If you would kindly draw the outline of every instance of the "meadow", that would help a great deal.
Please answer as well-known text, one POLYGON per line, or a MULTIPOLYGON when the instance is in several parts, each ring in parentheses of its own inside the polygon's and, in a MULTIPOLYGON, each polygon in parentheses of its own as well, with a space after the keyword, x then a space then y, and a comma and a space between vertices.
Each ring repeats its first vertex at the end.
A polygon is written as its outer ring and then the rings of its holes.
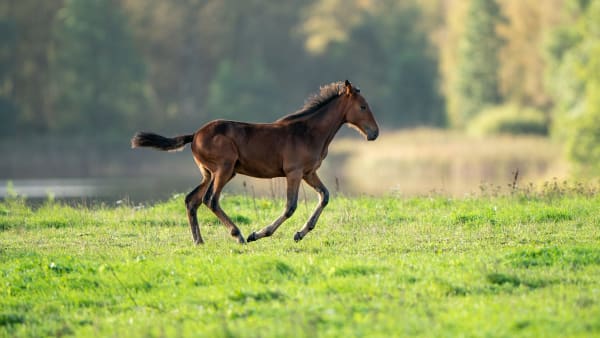
MULTIPOLYGON (((297 244, 292 239, 312 210, 315 198, 302 199, 294 216, 272 237, 243 246, 235 243, 205 207, 198 212, 206 245, 193 246, 184 210, 182 194, 152 205, 111 204, 73 205, 50 200, 33 207, 17 195, 0 202, 0 337, 79 336, 136 337, 349 337, 446 336, 483 337, 587 337, 600 335, 600 198, 595 187, 554 182, 539 188, 529 187, 512 190, 482 187, 480 192, 458 198, 436 194, 410 198, 389 194, 383 197, 357 197, 333 196, 315 230, 297 244)), ((222 204, 246 235, 268 223, 283 210, 283 200, 236 195, 223 196, 222 204)))

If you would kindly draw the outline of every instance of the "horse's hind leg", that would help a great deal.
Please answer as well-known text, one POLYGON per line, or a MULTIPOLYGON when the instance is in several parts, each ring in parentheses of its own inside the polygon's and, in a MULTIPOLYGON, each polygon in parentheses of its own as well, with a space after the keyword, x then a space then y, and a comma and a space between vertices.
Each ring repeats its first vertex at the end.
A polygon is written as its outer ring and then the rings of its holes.
POLYGON ((203 177, 202 183, 186 196, 185 200, 188 219, 190 225, 193 238, 195 244, 204 244, 200 231, 199 226, 197 219, 197 211, 198 207, 202 204, 205 196, 212 185, 213 180, 211 175, 209 171, 202 167, 200 167, 203 177))
POLYGON ((213 194, 213 186, 214 180, 211 180, 209 184, 206 192, 203 197, 202 202, 208 207, 209 207, 209 203, 212 198, 213 194))
POLYGON ((231 236, 237 239, 240 244, 244 244, 245 240, 239 229, 221 208, 219 202, 220 194, 225 184, 235 175, 233 162, 220 166, 217 171, 215 171, 214 175, 213 192, 207 205, 228 229, 231 236))
POLYGON ((316 173, 312 173, 304 177, 304 180, 319 193, 320 201, 313 213, 307 222, 300 231, 295 234, 294 239, 297 242, 303 239, 315 226, 322 211, 328 203, 329 199, 329 193, 327 189, 321 181, 316 173))

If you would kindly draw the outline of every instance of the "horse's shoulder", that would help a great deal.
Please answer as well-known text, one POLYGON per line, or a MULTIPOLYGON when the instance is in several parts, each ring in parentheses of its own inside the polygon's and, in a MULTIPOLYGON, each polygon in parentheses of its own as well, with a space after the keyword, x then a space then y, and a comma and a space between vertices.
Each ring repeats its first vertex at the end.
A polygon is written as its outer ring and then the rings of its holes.
POLYGON ((301 135, 305 134, 308 130, 309 129, 308 124, 306 120, 295 120, 293 121, 283 121, 276 123, 275 124, 282 128, 286 129, 287 132, 291 134, 297 135, 301 135))

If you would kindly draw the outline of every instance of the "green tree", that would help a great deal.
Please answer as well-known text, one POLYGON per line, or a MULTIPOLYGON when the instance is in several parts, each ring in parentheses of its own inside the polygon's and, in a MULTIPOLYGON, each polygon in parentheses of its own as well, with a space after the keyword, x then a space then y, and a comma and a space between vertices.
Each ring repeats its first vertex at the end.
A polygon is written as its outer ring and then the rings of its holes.
POLYGON ((188 127, 193 118, 205 119, 201 110, 206 98, 209 83, 216 67, 214 59, 223 57, 223 46, 225 39, 217 34, 228 24, 222 21, 220 3, 215 0, 184 0, 174 1, 152 0, 122 0, 127 14, 130 19, 133 33, 145 61, 148 65, 148 79, 153 94, 152 121, 145 119, 139 121, 142 128, 152 128, 171 129, 174 133, 188 127))
POLYGON ((530 106, 547 111, 551 106, 551 99, 550 94, 544 86, 544 70, 546 66, 543 48, 540 48, 550 32, 562 23, 565 0, 545 0, 543 5, 536 1, 504 0, 500 3, 507 20, 498 27, 498 32, 505 42, 499 54, 500 58, 499 83, 501 94, 504 99, 526 106, 530 106))
POLYGON ((58 13, 55 33, 56 42, 55 57, 52 61, 56 100, 56 119, 52 127, 57 130, 108 133, 129 132, 127 128, 136 114, 142 114, 146 96, 145 85, 145 68, 141 58, 135 49, 127 23, 127 19, 117 2, 102 0, 67 0, 63 9, 58 13))
POLYGON ((600 175, 600 57, 600 1, 571 0, 569 5, 574 11, 577 18, 574 24, 558 29, 553 35, 547 49, 550 63, 549 84, 556 100, 556 112, 554 134, 565 141, 569 157, 577 164, 578 173, 590 176, 600 175))
MULTIPOLYGON (((335 1, 338 6, 349 6, 353 11, 353 17, 346 22, 337 16, 336 33, 332 35, 323 33, 316 34, 319 21, 311 20, 310 27, 315 31, 307 37, 307 45, 315 48, 323 62, 329 66, 328 70, 318 73, 320 77, 327 75, 335 79, 343 79, 347 77, 357 85, 363 89, 382 124, 398 127, 410 127, 421 125, 444 126, 446 121, 443 101, 439 93, 437 61, 435 57, 435 51, 430 44, 425 29, 419 24, 423 14, 414 2, 400 2, 387 0, 372 2, 373 6, 361 7, 359 1, 352 6, 343 2, 335 1)), ((322 18, 323 28, 333 24, 322 18)))
POLYGON ((496 0, 471 0, 466 18, 464 34, 459 44, 456 87, 450 94, 455 95, 456 103, 453 107, 455 111, 451 111, 451 120, 455 126, 462 127, 481 110, 488 105, 494 105, 500 102, 498 75, 499 65, 498 53, 503 43, 496 30, 497 25, 504 20, 496 0))
MULTIPOLYGON (((311 61, 306 56, 301 36, 295 33, 299 19, 307 2, 302 0, 285 1, 267 0, 182 0, 174 1, 152 0, 122 0, 131 17, 136 38, 148 64, 150 81, 157 100, 157 110, 165 112, 160 118, 174 131, 189 127, 190 120, 199 123, 224 116, 223 107, 236 104, 237 99, 247 101, 248 97, 238 99, 237 95, 252 96, 257 108, 225 109, 229 114, 236 110, 239 115, 226 115, 228 118, 247 119, 264 121, 275 116, 280 116, 299 106, 303 97, 297 97, 318 88, 314 85, 305 90, 307 81, 306 70, 311 61), (218 99, 220 92, 228 94, 226 99, 218 99), (277 83, 265 87, 266 82, 277 83), (251 86, 262 87, 250 90, 251 86), (284 106, 283 111, 274 111, 284 106), (269 80, 260 80, 263 76, 269 80), (260 81, 254 80, 255 75, 260 81)), ((332 79, 321 80, 317 84, 332 79)))
POLYGON ((11 75, 15 62, 16 31, 14 21, 8 19, 0 20, 0 132, 4 135, 15 131, 17 116, 17 108, 13 100, 12 95, 13 90, 12 86, 11 75))
POLYGON ((259 59, 241 68, 228 60, 223 60, 219 66, 215 77, 210 84, 207 102, 204 109, 209 115, 221 118, 259 122, 269 122, 270 119, 274 119, 283 114, 278 96, 278 90, 273 77, 265 66, 259 59))
POLYGON ((49 81, 48 59, 51 49, 52 31, 50 27, 58 10, 62 7, 63 1, 10 0, 0 2, 0 20, 2 26, 0 34, 1 53, 0 60, 2 71, 0 89, 3 100, 3 110, 10 111, 10 115, 5 115, 11 122, 4 119, 3 128, 14 131, 16 127, 20 132, 27 131, 44 132, 48 130, 48 123, 53 120, 52 111, 49 106, 49 94, 48 87, 49 81))
POLYGON ((377 16, 371 16, 369 21, 377 28, 381 48, 386 56, 385 62, 389 68, 385 73, 380 90, 382 94, 382 100, 385 105, 384 111, 390 111, 392 115, 387 119, 391 125, 406 127, 418 125, 440 126, 446 126, 446 116, 443 99, 440 95, 438 64, 435 54, 435 50, 431 47, 426 32, 419 26, 418 21, 422 19, 422 12, 414 5, 409 5, 405 7, 394 6, 390 3, 389 9, 377 16))
MULTIPOLYGON (((373 88, 376 93, 374 98, 381 100, 381 106, 382 121, 394 126, 403 127, 410 127, 418 125, 444 126, 446 121, 443 100, 439 94, 437 61, 428 40, 426 33, 418 23, 422 16, 419 8, 412 4, 401 6, 392 1, 385 4, 382 11, 369 16, 353 36, 360 37, 360 31, 370 26, 375 35, 374 39, 376 46, 373 63, 385 65, 380 78, 373 79, 380 83, 373 88), (377 60, 377 55, 382 58, 377 60)), ((354 43, 360 41, 364 45, 368 44, 368 34, 360 39, 355 39, 354 43)), ((359 49, 360 45, 354 44, 359 49)), ((355 65, 360 68, 360 63, 355 65)))

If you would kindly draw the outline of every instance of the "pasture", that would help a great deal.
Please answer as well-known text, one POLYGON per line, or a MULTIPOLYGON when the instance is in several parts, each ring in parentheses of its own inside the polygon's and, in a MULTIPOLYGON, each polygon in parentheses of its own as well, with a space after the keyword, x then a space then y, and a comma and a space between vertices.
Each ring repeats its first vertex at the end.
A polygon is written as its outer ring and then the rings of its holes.
MULTIPOLYGON (((382 197, 333 197, 313 232, 297 244, 292 238, 312 211, 317 198, 300 199, 296 214, 272 237, 243 246, 233 242, 224 228, 204 206, 197 214, 206 245, 194 246, 188 226, 182 194, 155 205, 68 205, 50 200, 34 208, 16 196, 0 202, 0 337, 73 336, 152 337, 194 336, 217 337, 314 337, 443 336, 504 337, 527 336, 547 337, 600 336, 600 198, 594 188, 553 182, 541 188, 502 193, 491 189, 457 199, 439 195, 406 198, 393 195, 382 197)), ((246 236, 275 219, 284 208, 284 201, 239 195, 223 197, 222 205, 246 236)))

